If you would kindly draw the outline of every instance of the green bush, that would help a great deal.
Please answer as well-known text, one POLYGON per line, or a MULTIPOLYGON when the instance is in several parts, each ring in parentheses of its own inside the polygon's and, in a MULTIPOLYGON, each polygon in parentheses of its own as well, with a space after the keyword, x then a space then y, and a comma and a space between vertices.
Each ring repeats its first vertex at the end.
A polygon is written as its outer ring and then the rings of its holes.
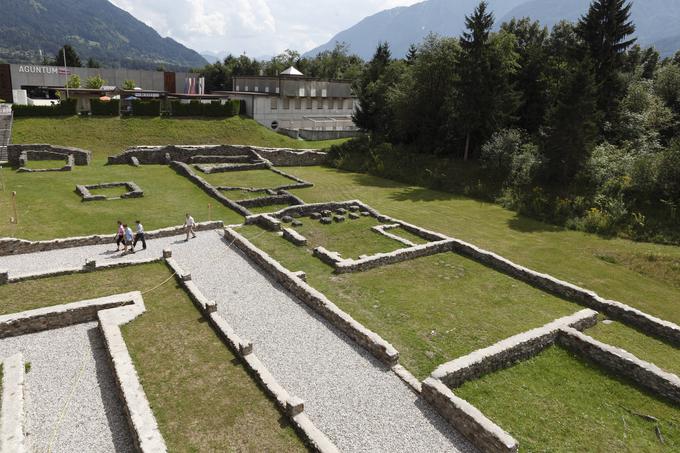
POLYGON ((12 110, 15 117, 39 117, 62 116, 70 116, 76 114, 76 99, 66 99, 57 104, 50 106, 18 105, 13 103, 12 110))
POLYGON ((213 101, 209 103, 202 103, 198 101, 192 101, 188 103, 182 103, 179 101, 172 101, 171 106, 172 116, 179 117, 196 117, 200 116, 213 117, 229 117, 237 115, 240 113, 240 101, 236 100, 232 100, 223 104, 219 101, 213 101))
POLYGON ((160 116, 160 101, 153 100, 151 101, 142 101, 138 100, 132 102, 132 116, 160 116))
POLYGON ((103 101, 98 99, 94 99, 90 101, 91 109, 91 114, 94 116, 119 116, 119 109, 120 101, 118 100, 103 101))

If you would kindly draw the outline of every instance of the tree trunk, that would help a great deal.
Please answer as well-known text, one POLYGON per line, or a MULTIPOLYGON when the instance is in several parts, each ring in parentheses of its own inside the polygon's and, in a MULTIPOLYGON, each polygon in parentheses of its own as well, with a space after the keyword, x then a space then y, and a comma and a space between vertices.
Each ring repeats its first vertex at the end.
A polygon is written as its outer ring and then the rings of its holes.
POLYGON ((467 132, 466 137, 466 141, 464 155, 464 161, 467 161, 469 157, 469 153, 470 137, 470 132, 467 132))

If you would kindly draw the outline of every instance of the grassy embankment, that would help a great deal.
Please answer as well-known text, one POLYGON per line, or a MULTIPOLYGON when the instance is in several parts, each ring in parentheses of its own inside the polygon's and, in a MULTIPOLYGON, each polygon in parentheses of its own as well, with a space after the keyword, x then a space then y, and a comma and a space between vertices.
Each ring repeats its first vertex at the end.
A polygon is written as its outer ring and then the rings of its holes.
MULTIPOLYGON (((217 336, 194 306, 186 294, 172 278, 166 284, 143 296, 147 312, 122 329, 125 340, 161 431, 170 451, 304 451, 305 447, 271 400, 262 393, 236 358, 217 336)), ((170 277, 171 273, 164 264, 158 263, 73 275, 35 280, 0 286, 0 315, 136 290, 149 290, 170 277)))

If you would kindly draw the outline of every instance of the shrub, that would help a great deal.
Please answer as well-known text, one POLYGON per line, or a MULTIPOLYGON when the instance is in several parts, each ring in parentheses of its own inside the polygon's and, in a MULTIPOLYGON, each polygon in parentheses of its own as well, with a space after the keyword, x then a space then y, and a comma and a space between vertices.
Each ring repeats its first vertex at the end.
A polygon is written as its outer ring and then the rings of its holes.
POLYGON ((172 101, 171 106, 172 116, 181 117, 201 116, 214 117, 231 117, 239 114, 240 110, 240 101, 236 100, 230 100, 223 104, 219 101, 213 101, 209 103, 202 103, 198 101, 192 101, 188 103, 182 103, 179 101, 172 101))
POLYGON ((523 146, 527 144, 526 133, 517 129, 505 129, 494 133, 490 139, 482 146, 480 158, 480 163, 482 167, 493 173, 500 178, 505 179, 511 171, 513 164, 513 158, 521 152, 523 146))
POLYGON ((125 80, 123 83, 123 89, 128 90, 134 90, 136 87, 136 82, 133 80, 125 80))
POLYGON ((93 99, 90 101, 91 109, 91 114, 95 116, 119 116, 119 109, 120 101, 118 100, 103 101, 98 99, 93 99))
POLYGON ((98 74, 94 76, 87 79, 86 84, 86 88, 91 89, 100 89, 107 82, 98 74))
POLYGON ((67 85, 68 88, 80 88, 81 84, 81 80, 79 76, 80 75, 74 74, 68 78, 67 85))
POLYGON ((19 105, 15 104, 11 105, 15 117, 37 117, 60 116, 68 116, 76 114, 76 99, 63 99, 57 104, 50 106, 19 105))
POLYGON ((132 102, 132 114, 135 116, 160 116, 160 102, 155 100, 149 101, 142 101, 138 100, 132 102))

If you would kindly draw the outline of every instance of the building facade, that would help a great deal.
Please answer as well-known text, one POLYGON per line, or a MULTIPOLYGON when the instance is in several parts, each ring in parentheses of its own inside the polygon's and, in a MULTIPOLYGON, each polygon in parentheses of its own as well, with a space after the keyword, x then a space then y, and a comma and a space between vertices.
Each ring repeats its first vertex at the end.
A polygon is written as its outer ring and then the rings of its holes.
POLYGON ((153 90, 174 93, 182 93, 185 89, 186 78, 190 75, 186 73, 114 68, 91 68, 47 66, 27 64, 0 64, 0 98, 8 102, 15 102, 14 95, 18 89, 26 91, 27 99, 34 99, 38 102, 54 98, 55 91, 64 89, 70 75, 78 75, 83 86, 87 79, 98 75, 106 81, 105 85, 113 87, 122 87, 125 81, 133 80, 137 86, 145 90, 153 90))
POLYGON ((317 79, 306 77, 293 68, 289 68, 277 77, 251 76, 240 76, 233 79, 233 91, 225 92, 231 98, 245 101, 246 113, 264 126, 291 135, 301 136, 302 138, 339 137, 356 135, 357 129, 351 118, 358 102, 351 90, 351 83, 346 81, 317 79))

